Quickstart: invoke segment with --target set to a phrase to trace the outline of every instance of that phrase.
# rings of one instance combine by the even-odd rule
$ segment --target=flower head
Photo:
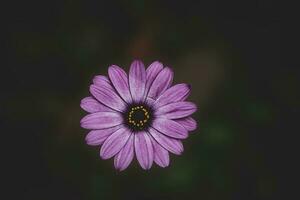
[[[90,130],[86,137],[87,144],[96,146],[101,145],[100,158],[107,159],[114,157],[114,164],[115,168],[121,171],[127,168],[135,156],[143,169],[150,169],[154,161],[158,166],[165,167],[169,165],[169,152],[179,155],[183,152],[183,145],[181,140],[188,137],[188,132],[196,129],[196,121],[189,116],[197,110],[196,105],[186,100],[190,92],[190,86],[186,84],[178,84],[171,86],[173,79],[173,72],[169,67],[165,67],[159,62],[153,62],[146,70],[142,61],[136,60],[132,62],[128,76],[122,68],[115,65],[110,66],[108,70],[108,77],[100,75],[94,77],[93,83],[90,87],[90,92],[93,96],[82,99],[81,104],[82,109],[90,113],[81,120],[81,126],[86,129]]]

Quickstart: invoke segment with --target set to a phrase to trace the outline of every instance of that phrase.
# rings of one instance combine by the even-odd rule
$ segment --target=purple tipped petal
[[[134,155],[134,134],[131,134],[131,135],[128,140],[124,147],[121,150],[114,158],[114,165],[116,169],[122,171],[126,169],[129,165],[133,159]]]
[[[150,87],[155,79],[159,73],[163,68],[163,67],[162,63],[161,63],[157,61],[153,62],[146,70],[146,80],[147,78],[146,85],[145,94],[147,94],[150,88]]]
[[[169,151],[177,155],[180,155],[183,151],[183,146],[181,141],[173,138],[168,137],[163,134],[152,128],[149,128],[149,132],[158,143],[163,147]]]
[[[139,132],[135,134],[135,151],[137,159],[142,168],[146,170],[151,168],[153,161],[153,147],[152,145],[150,136],[145,132]]]
[[[137,60],[132,62],[129,73],[129,85],[133,101],[136,102],[140,102],[142,101],[144,97],[144,93],[146,84],[146,73],[144,65],[141,61]]]
[[[93,83],[98,86],[102,87],[102,86],[106,87],[110,87],[108,88],[113,89],[109,80],[106,76],[100,75],[98,75],[93,78]]]
[[[174,120],[180,124],[189,131],[194,131],[197,127],[197,122],[191,117],[187,117],[185,118]]]
[[[100,151],[100,155],[102,159],[108,159],[114,156],[115,155],[123,148],[131,134],[132,134],[131,131],[124,127],[122,127],[116,131],[111,135],[105,141],[102,146]]]
[[[132,102],[132,98],[129,90],[128,79],[126,72],[121,68],[115,65],[113,65],[109,67],[108,71],[109,77],[113,85],[119,94],[127,103],[131,103]]]
[[[169,155],[168,151],[159,144],[157,143],[155,139],[150,140],[152,141],[154,152],[154,162],[158,165],[162,167],[163,167],[163,168],[168,166],[170,161],[169,159]]]
[[[100,145],[114,132],[120,128],[119,126],[114,126],[116,127],[106,128],[108,129],[94,130],[90,131],[85,138],[87,144],[89,145],[96,146]]]
[[[96,112],[98,113],[93,113],[85,116],[80,122],[81,123],[81,127],[88,129],[103,129],[108,128],[121,124],[123,121],[121,114],[116,112]]]
[[[105,105],[115,110],[122,112],[126,109],[126,105],[124,101],[122,100],[118,94],[116,94],[114,90],[109,87],[111,85],[107,84],[105,85],[100,86],[102,87],[95,85],[91,85],[90,87],[90,91],[93,96],[99,101]]]
[[[155,107],[158,107],[166,105],[170,103],[182,101],[186,99],[190,92],[190,86],[187,84],[178,84],[173,86],[168,89],[158,98],[154,104]]]
[[[164,118],[156,118],[153,122],[152,126],[157,130],[162,133],[170,137],[181,139],[187,138],[188,137],[188,133],[186,129],[181,125],[173,120],[168,119]]]
[[[196,105],[194,103],[188,102],[174,102],[176,103],[171,103],[164,106],[160,107],[156,110],[155,115],[159,117],[161,116],[170,119],[174,119],[183,118],[188,116],[194,113],[197,109]]]
[[[157,76],[150,87],[148,94],[148,97],[153,99],[157,99],[165,90],[169,88],[172,83],[173,79],[173,72],[170,68],[166,67],[167,68],[162,69]]]
[[[81,104],[80,105],[82,109],[90,113],[100,112],[109,111],[113,111],[113,110],[107,107],[100,103],[92,97],[85,97],[85,98],[81,100]]]

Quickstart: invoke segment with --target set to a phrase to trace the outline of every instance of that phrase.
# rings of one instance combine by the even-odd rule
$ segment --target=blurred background
[[[299,80],[294,66],[286,65],[282,66],[280,43],[280,5],[270,0],[258,1],[216,0],[191,3],[184,1],[141,1],[81,1],[77,0],[43,1],[32,1],[11,1],[3,7],[9,35],[7,40],[8,50],[7,64],[3,68],[1,82],[1,127],[5,145],[3,166],[7,167],[3,179],[8,187],[6,191],[7,199],[70,199],[74,200],[125,199],[192,199],[223,200],[284,199],[282,195],[285,186],[285,176],[291,172],[282,169],[291,155],[284,139],[287,133],[294,130],[298,121],[294,116],[299,106],[299,96],[297,92]],[[200,126],[184,142],[185,151],[182,156],[172,155],[170,167],[163,169],[155,166],[149,171],[143,171],[135,160],[125,172],[118,172],[114,169],[112,160],[104,161],[99,158],[99,148],[86,145],[84,138],[88,131],[81,128],[79,122],[86,113],[79,107],[81,99],[89,95],[88,88],[94,75],[99,74],[107,74],[108,65],[116,64],[128,70],[131,62],[137,58],[143,60],[146,66],[157,59],[175,70],[175,83],[186,82],[192,84],[192,93],[189,100],[197,103],[199,110],[194,116]]]

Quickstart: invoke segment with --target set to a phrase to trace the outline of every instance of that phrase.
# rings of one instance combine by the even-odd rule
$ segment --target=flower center
[[[125,114],[125,118],[127,126],[134,131],[145,130],[149,125],[152,119],[151,120],[152,113],[150,108],[144,105],[131,105],[128,110]]]

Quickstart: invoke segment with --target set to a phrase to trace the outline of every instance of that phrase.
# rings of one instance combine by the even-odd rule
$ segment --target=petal
[[[134,140],[135,146],[135,151],[137,159],[142,168],[146,170],[151,168],[153,161],[153,148],[150,137],[147,132],[139,132],[135,134],[135,142]]]
[[[188,137],[188,133],[186,129],[181,125],[173,120],[168,119],[164,118],[156,118],[153,122],[152,127],[159,131],[160,132],[170,137],[181,139],[187,138]]]
[[[141,61],[137,60],[135,60],[131,65],[129,73],[129,85],[133,101],[136,102],[140,102],[143,100],[146,82],[146,73],[144,65]]]
[[[113,89],[114,88],[109,88],[112,86],[107,83],[107,84],[102,85],[101,87],[97,85],[91,85],[90,87],[90,91],[93,96],[99,101],[105,105],[115,110],[122,112],[126,109],[126,105],[125,103],[120,97]]]
[[[122,127],[116,131],[106,139],[102,146],[100,151],[100,155],[102,159],[108,159],[114,156],[115,155],[123,148],[131,134],[132,134],[131,131],[124,127]]]
[[[174,102],[176,103],[171,103],[164,106],[160,107],[155,111],[155,115],[159,117],[162,116],[169,119],[174,119],[183,118],[188,116],[194,113],[197,109],[196,105],[194,103],[190,102]]]
[[[120,128],[119,126],[113,126],[115,127],[107,128],[108,129],[94,130],[90,131],[85,138],[87,144],[90,145],[95,146],[100,145],[114,132]]]
[[[157,99],[157,97],[161,95],[167,88],[169,88],[172,83],[173,79],[173,72],[170,68],[166,67],[167,68],[162,69],[153,82],[150,88],[148,93],[148,97],[153,99]]]
[[[122,171],[126,169],[129,165],[133,159],[134,155],[134,134],[131,134],[131,135],[128,140],[124,147],[121,150],[114,158],[114,165],[116,169]]]
[[[86,129],[103,129],[108,128],[121,124],[123,121],[123,119],[120,113],[114,112],[96,112],[98,113],[93,113],[85,116],[80,122],[82,127]]]
[[[150,87],[155,79],[159,73],[163,68],[163,67],[162,63],[161,63],[157,61],[153,62],[146,70],[146,85],[145,94],[147,94],[150,88]]]
[[[93,83],[98,86],[102,87],[103,86],[108,87],[112,89],[113,89],[109,80],[106,76],[102,75],[98,75],[93,78]]]
[[[85,97],[85,98],[81,100],[81,104],[80,105],[82,109],[90,113],[100,112],[109,111],[113,111],[113,110],[107,107],[100,103],[95,99],[92,97]]]
[[[146,97],[146,104],[151,107],[154,108],[153,105],[155,102],[155,100],[149,97]]]
[[[190,92],[190,85],[186,84],[176,84],[168,89],[160,96],[159,97],[154,104],[155,107],[159,107],[170,103],[176,102],[183,101],[186,99]]]
[[[149,132],[158,143],[163,147],[169,151],[177,155],[180,155],[183,151],[183,146],[181,141],[173,138],[168,137],[163,134],[152,128],[149,128]]]
[[[113,85],[119,94],[127,103],[131,103],[132,102],[132,98],[129,90],[128,79],[126,72],[121,68],[115,65],[113,65],[109,67],[108,71],[109,77]]]
[[[180,124],[189,131],[194,131],[197,127],[197,122],[191,117],[185,117],[187,118],[178,119],[174,120]]]
[[[154,162],[161,167],[163,167],[163,168],[168,166],[170,161],[169,159],[169,155],[168,151],[159,144],[157,143],[155,139],[150,140],[152,141],[154,152]]]

